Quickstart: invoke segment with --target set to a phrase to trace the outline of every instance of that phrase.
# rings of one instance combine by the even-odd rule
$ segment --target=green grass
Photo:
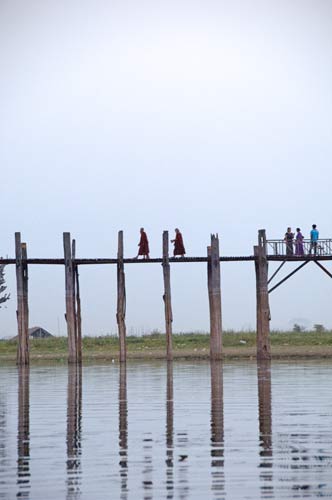
[[[293,332],[272,331],[271,334],[271,346],[332,346],[332,331],[318,332],[303,332],[299,333]],[[52,337],[54,338],[34,340],[30,342],[30,351],[31,355],[51,355],[60,358],[67,355],[67,337]],[[144,351],[161,351],[165,349],[165,335],[160,333],[152,333],[152,334],[139,337],[131,336],[127,336],[127,346],[128,352],[135,353],[144,353]],[[202,333],[182,333],[173,335],[173,344],[174,350],[180,351],[185,350],[189,351],[209,349],[209,335]],[[93,354],[114,353],[115,356],[118,351],[118,338],[114,336],[107,336],[103,337],[83,337],[83,351],[85,355]],[[229,331],[223,333],[223,346],[241,349],[248,347],[252,347],[256,345],[256,333],[252,331],[241,332]],[[16,352],[16,341],[0,341],[0,357],[14,356]]]

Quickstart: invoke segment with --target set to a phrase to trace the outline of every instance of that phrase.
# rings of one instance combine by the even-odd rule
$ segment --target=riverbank
[[[332,358],[332,332],[278,332],[271,332],[271,350],[273,359],[302,358]],[[175,359],[209,359],[209,334],[186,333],[186,334],[173,334],[173,350]],[[131,336],[127,337],[127,359],[165,359],[165,335],[159,333],[138,337]],[[224,359],[254,359],[256,355],[256,332],[225,332],[223,335]],[[30,342],[30,361],[39,360],[67,361],[67,337],[54,337],[47,339],[35,339]],[[83,337],[83,360],[118,360],[118,338],[113,336],[105,337]],[[0,361],[16,361],[16,341],[8,340],[1,340],[0,345]]]

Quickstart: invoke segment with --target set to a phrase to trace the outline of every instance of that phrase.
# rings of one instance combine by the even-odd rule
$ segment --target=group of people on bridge
[[[140,255],[145,259],[149,259],[149,243],[147,235],[143,228],[140,228],[140,240],[137,247],[139,247],[137,256],[135,257],[137,260]],[[177,227],[175,230],[175,238],[170,241],[174,244],[173,256],[179,256],[184,257],[185,253],[186,253],[181,232]]]
[[[300,228],[296,228],[296,234],[292,233],[291,227],[288,227],[284,239],[286,246],[286,256],[293,256],[295,247],[295,256],[301,256],[305,255],[304,241],[304,237],[302,233]],[[319,233],[316,224],[313,224],[310,233],[310,241],[309,254],[313,252],[316,256],[318,247]]]

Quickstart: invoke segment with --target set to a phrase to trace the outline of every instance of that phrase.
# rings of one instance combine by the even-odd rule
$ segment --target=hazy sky
[[[282,237],[287,226],[300,226],[307,237],[312,223],[317,223],[322,237],[332,237],[331,207],[332,111],[332,2],[328,0],[169,0],[165,1],[139,0],[79,1],[57,0],[0,0],[0,128],[1,208],[0,255],[14,256],[14,231],[21,231],[30,257],[62,257],[62,231],[69,231],[76,238],[79,257],[115,257],[118,229],[124,229],[126,257],[136,254],[140,226],[147,228],[152,256],[160,256],[162,230],[181,228],[188,255],[204,256],[211,232],[219,232],[222,255],[251,255],[258,228],[266,228],[268,238]],[[319,323],[332,327],[332,281],[312,263],[271,295],[272,328],[289,327],[295,321]],[[161,266],[126,266],[127,294],[127,323],[129,332],[164,328]],[[208,330],[208,310],[205,264],[181,265],[172,266],[174,331]],[[81,268],[81,284],[84,334],[115,333],[116,277],[115,266]],[[65,334],[64,269],[30,266],[30,325],[42,325],[55,334]],[[222,267],[223,318],[224,328],[247,328],[255,326],[255,282],[254,263],[225,263]],[[0,313],[0,336],[16,334],[15,269],[7,267],[7,277],[12,299]],[[285,273],[295,266],[287,264]]]

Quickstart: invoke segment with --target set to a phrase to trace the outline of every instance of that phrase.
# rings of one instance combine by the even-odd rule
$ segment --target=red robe
[[[174,249],[173,254],[174,256],[179,255],[183,255],[186,253],[185,250],[183,242],[182,234],[179,232],[177,233],[176,234],[174,244]]]
[[[138,255],[148,255],[149,253],[149,245],[147,236],[145,232],[143,231],[141,234],[141,236],[139,244],[139,250]]]

